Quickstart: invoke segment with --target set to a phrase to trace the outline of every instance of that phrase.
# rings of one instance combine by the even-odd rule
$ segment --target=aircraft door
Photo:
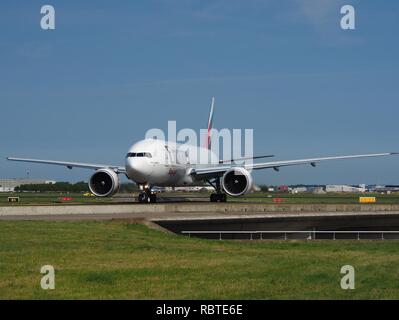
[[[189,151],[187,150],[179,150],[177,153],[177,163],[180,164],[184,165],[189,164]]]
[[[175,162],[176,164],[175,157],[176,159],[175,155],[176,153],[174,149],[169,146],[165,145],[166,152],[165,154],[166,160],[166,164],[170,166],[172,166]]]

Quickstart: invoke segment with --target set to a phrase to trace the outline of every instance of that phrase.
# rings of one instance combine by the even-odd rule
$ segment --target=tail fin
[[[206,147],[209,149],[211,149],[211,131],[213,127],[213,121],[214,107],[214,103],[215,99],[213,96],[212,98],[210,110],[208,121],[207,132],[207,143]]]

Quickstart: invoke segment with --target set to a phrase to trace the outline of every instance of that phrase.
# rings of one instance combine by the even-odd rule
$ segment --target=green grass
[[[229,201],[265,203],[274,203],[273,198],[282,198],[282,203],[293,204],[359,204],[359,197],[363,196],[370,197],[376,197],[377,199],[376,204],[399,204],[399,194],[397,193],[390,194],[368,193],[363,194],[355,193],[338,193],[320,194],[304,193],[300,194],[278,193],[256,193],[252,194],[249,194],[242,197],[234,198],[229,198]]]
[[[375,196],[377,199],[377,204],[399,204],[399,193],[394,193],[389,195],[385,194],[376,194],[372,193],[362,194],[338,193],[324,194],[321,195],[308,193],[299,194],[279,193],[266,193],[259,192],[239,197],[229,197],[228,202],[244,202],[273,204],[273,198],[283,198],[282,203],[291,204],[359,204],[359,196]],[[137,195],[131,194],[117,194],[114,199],[109,198],[86,197],[81,194],[55,193],[45,192],[47,193],[0,193],[0,206],[5,206],[10,205],[7,198],[10,196],[16,196],[20,197],[20,203],[11,204],[14,206],[23,205],[39,205],[58,204],[61,197],[72,197],[73,201],[64,202],[68,204],[94,204],[109,203],[113,201],[118,201],[118,196],[131,197],[133,202],[137,197]],[[173,193],[162,193],[157,196],[162,197],[168,197],[189,198],[201,200],[205,200],[209,199],[209,193],[189,193],[175,192]]]
[[[11,205],[15,206],[22,205],[53,205],[62,202],[59,200],[63,197],[71,197],[73,201],[67,201],[64,203],[71,204],[82,204],[87,203],[89,204],[106,203],[111,201],[111,198],[107,198],[87,197],[80,193],[65,193],[49,192],[39,193],[26,192],[22,193],[0,193],[0,206],[6,206]],[[8,203],[8,197],[20,197],[20,203]]]
[[[143,226],[121,222],[78,222],[0,221],[0,299],[115,299],[312,299],[399,299],[399,265],[398,242],[392,241],[291,241],[287,242],[267,241],[215,241],[190,238],[162,233]],[[340,267],[346,264],[354,265],[356,272],[356,289],[344,291],[340,287]],[[40,267],[49,264],[56,268],[56,289],[44,291],[40,287]]]

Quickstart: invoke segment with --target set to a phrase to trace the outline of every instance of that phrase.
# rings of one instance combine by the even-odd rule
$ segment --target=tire
[[[157,198],[155,194],[151,194],[149,198],[150,203],[156,203],[157,202]]]
[[[215,193],[211,194],[210,198],[210,202],[227,202],[227,198],[226,194],[220,194]]]
[[[145,203],[149,202],[149,198],[147,194],[148,193],[143,193],[145,192],[141,193],[140,193],[138,197],[139,204],[140,203]]]

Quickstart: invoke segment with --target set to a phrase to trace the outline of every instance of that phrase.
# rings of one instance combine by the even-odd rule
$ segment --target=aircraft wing
[[[126,173],[125,168],[120,166],[107,165],[99,164],[84,163],[76,162],[69,162],[61,161],[47,160],[33,159],[8,157],[7,160],[11,161],[26,162],[33,163],[46,164],[64,166],[70,169],[74,167],[79,168],[93,169],[95,170],[99,169],[108,168],[113,170],[118,173]]]
[[[315,166],[319,162],[331,160],[340,160],[361,158],[365,158],[387,156],[395,155],[399,154],[395,152],[391,152],[389,153],[365,154],[359,155],[337,156],[329,157],[313,158],[292,160],[280,161],[276,161],[260,163],[256,163],[244,165],[233,165],[235,164],[227,165],[217,166],[205,168],[192,168],[191,174],[195,176],[199,179],[204,179],[221,176],[229,169],[233,167],[242,167],[248,170],[255,170],[272,168],[278,171],[280,167],[297,165],[308,164]]]

